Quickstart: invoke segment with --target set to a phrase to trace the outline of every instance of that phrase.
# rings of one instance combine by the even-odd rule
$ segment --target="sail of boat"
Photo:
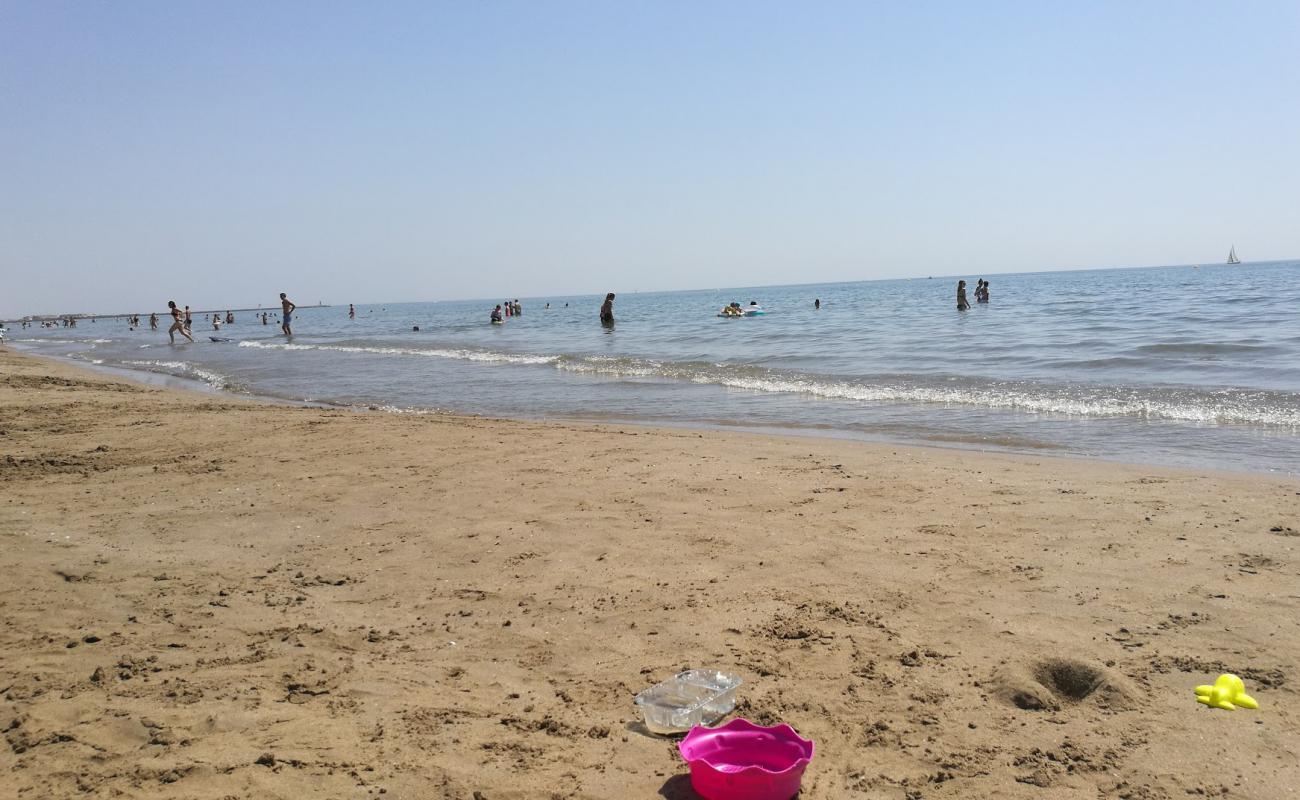
[[[1230,250],[1230,252],[1226,263],[1230,265],[1242,263],[1235,253],[1235,245],[1233,245]]]

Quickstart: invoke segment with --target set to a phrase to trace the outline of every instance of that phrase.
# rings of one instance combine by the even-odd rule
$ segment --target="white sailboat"
[[[1230,250],[1226,264],[1231,265],[1240,264],[1241,262],[1237,256],[1235,252],[1235,245],[1233,245]]]

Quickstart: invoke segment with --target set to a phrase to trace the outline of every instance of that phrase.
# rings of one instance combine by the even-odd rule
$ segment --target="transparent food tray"
[[[743,683],[738,676],[715,670],[686,670],[637,694],[634,701],[641,708],[646,728],[652,733],[664,735],[688,732],[694,725],[707,725],[730,713],[736,705],[736,689]]]

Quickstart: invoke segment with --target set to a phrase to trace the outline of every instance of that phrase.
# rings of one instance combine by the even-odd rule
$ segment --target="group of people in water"
[[[49,329],[53,329],[61,327],[68,328],[76,328],[76,317],[69,317],[56,320],[45,320],[31,321],[25,319],[21,321],[21,329],[26,329],[38,324],[40,328]]]
[[[970,305],[967,299],[966,284],[966,280],[959,280],[957,288],[957,310],[964,311],[969,309]],[[989,303],[989,282],[983,279],[979,279],[974,294],[977,303]]]
[[[504,324],[505,318],[522,316],[523,310],[519,301],[516,299],[512,301],[507,300],[502,304],[497,304],[490,312],[490,324]],[[614,325],[613,305],[616,293],[610,292],[606,296],[600,308],[599,317],[602,325],[609,326]],[[545,309],[549,310],[551,306],[549,302],[545,304]],[[570,305],[565,303],[566,308]]]
[[[743,307],[737,302],[733,302],[725,306],[719,311],[718,316],[723,317],[730,318],[761,315],[765,313],[762,307],[755,301],[750,301],[749,307]]]
[[[516,299],[512,301],[507,300],[502,304],[497,304],[490,314],[490,322],[494,324],[499,324],[503,323],[505,318],[522,316],[523,312],[523,308],[519,301]]]
[[[175,344],[175,334],[179,333],[191,342],[192,313],[189,306],[178,307],[175,301],[167,301],[172,323],[168,331],[170,341]],[[717,316],[727,318],[758,316],[766,313],[757,301],[751,301],[747,307],[733,301],[720,309]],[[497,304],[490,313],[490,323],[503,324],[506,318],[523,316],[523,306],[516,298]],[[283,292],[279,296],[282,307],[281,330],[285,336],[292,336],[292,316],[297,307]],[[610,327],[615,323],[613,309],[615,293],[609,292],[599,310],[599,318],[602,325]],[[959,280],[957,287],[957,309],[962,312],[971,308],[967,296],[967,281]],[[978,279],[974,293],[975,303],[988,303],[990,297],[988,280]],[[234,324],[235,315],[229,310],[224,315],[213,313],[211,322],[214,331],[219,331],[222,324]],[[39,320],[40,327],[76,327],[76,317],[70,317],[59,320]],[[141,325],[139,314],[126,317],[127,323],[133,331]],[[151,330],[158,330],[158,316],[150,313],[149,324]],[[269,325],[269,312],[261,312],[260,316],[262,325]],[[355,305],[349,304],[348,318],[356,318]],[[821,299],[814,300],[814,309],[821,310]],[[34,323],[25,319],[22,323],[24,330]]]
[[[190,342],[194,341],[191,333],[193,318],[190,306],[179,307],[174,300],[168,300],[168,307],[172,322],[168,332],[170,342],[175,344],[175,335],[179,333]],[[282,304],[281,331],[287,336],[291,336],[292,313],[296,310],[296,305],[286,297],[286,293],[280,293],[279,298]],[[232,324],[236,321],[234,314],[228,310],[223,317],[220,313],[213,313],[211,322],[214,331],[219,331],[222,324]],[[270,312],[260,312],[261,325],[268,325],[270,320]],[[150,315],[150,330],[157,330],[157,315]],[[138,315],[132,318],[137,327],[139,323]]]
[[[751,300],[748,306],[743,306],[738,302],[731,302],[720,309],[717,316],[724,318],[750,317],[767,314],[765,310],[757,301]],[[490,323],[495,324],[503,324],[506,317],[522,315],[522,307],[517,299],[496,305],[490,313]],[[613,307],[615,293],[609,292],[600,308],[599,315],[601,323],[606,326],[612,326],[614,322]],[[989,282],[979,278],[974,294],[976,303],[989,303]],[[963,311],[971,308],[967,298],[966,280],[959,280],[957,290],[957,309]],[[814,310],[820,310],[823,302],[817,297],[814,301]],[[354,317],[355,313],[350,311],[349,317]],[[546,308],[550,309],[550,304],[546,303]]]

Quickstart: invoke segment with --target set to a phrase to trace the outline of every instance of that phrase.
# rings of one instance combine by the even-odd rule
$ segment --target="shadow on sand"
[[[666,800],[703,800],[700,795],[695,792],[691,784],[689,775],[679,774],[671,777],[665,782],[659,791],[659,795]]]

